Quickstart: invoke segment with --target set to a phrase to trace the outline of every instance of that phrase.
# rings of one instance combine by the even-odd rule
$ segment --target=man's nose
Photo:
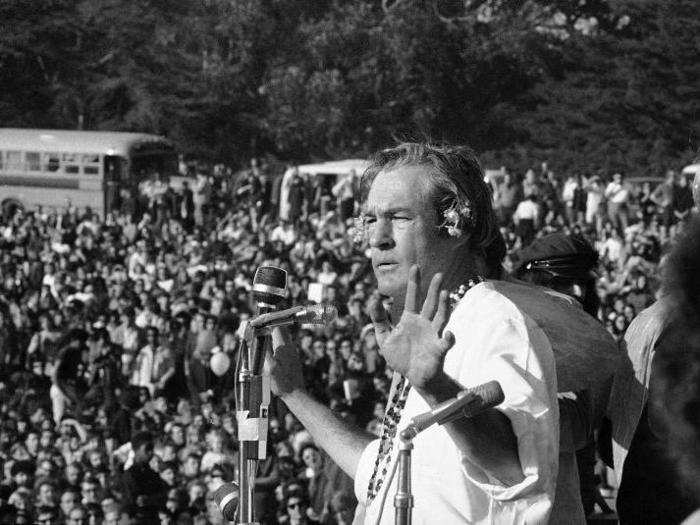
[[[394,246],[394,242],[391,221],[381,219],[377,219],[375,223],[370,228],[369,244],[371,248],[388,249]]]

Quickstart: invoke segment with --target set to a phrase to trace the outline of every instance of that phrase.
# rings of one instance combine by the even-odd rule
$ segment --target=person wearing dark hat
[[[599,301],[595,286],[595,271],[598,261],[598,254],[583,236],[554,233],[537,239],[518,253],[513,273],[516,278],[549,288],[576,299],[587,313],[596,318],[599,305]],[[593,511],[595,502],[603,500],[597,494],[594,477],[595,445],[592,428],[601,422],[592,420],[589,416],[593,408],[587,392],[559,394],[559,406],[561,415],[560,444],[560,463],[557,487],[557,498],[565,490],[575,490],[578,478],[583,515],[588,516]],[[570,461],[572,452],[576,453],[576,466]],[[552,515],[552,521],[557,523],[557,515]],[[562,511],[571,513],[571,508]],[[578,475],[574,470],[578,466]],[[565,518],[563,513],[559,518]]]
[[[561,233],[554,233],[538,239],[518,252],[513,274],[518,279],[549,288],[574,298],[580,302],[586,312],[595,317],[599,306],[599,301],[595,287],[595,270],[598,260],[598,254],[582,235],[569,235]]]

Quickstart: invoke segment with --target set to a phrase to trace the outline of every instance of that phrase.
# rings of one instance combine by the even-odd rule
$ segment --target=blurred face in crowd
[[[188,495],[190,502],[196,501],[204,497],[205,493],[204,487],[198,483],[193,483],[189,488]]]
[[[623,315],[619,315],[615,318],[614,325],[615,330],[619,333],[623,332],[626,328],[626,320],[624,316]]]
[[[171,438],[176,445],[180,446],[184,444],[184,435],[182,427],[178,425],[173,425],[171,432]]]
[[[25,440],[25,443],[28,453],[33,456],[36,456],[39,446],[39,435],[35,432],[30,432]],[[40,361],[39,363],[40,367],[41,365]]]
[[[96,483],[92,481],[84,481],[81,486],[81,495],[84,503],[98,503],[98,488]]]
[[[323,341],[321,340],[316,340],[315,342],[314,340],[312,347],[314,354],[317,358],[322,358],[325,353],[326,347]]]
[[[289,517],[291,523],[297,523],[301,520],[305,518],[307,506],[306,506],[301,498],[294,496],[287,499],[287,513]]]
[[[134,462],[143,464],[149,462],[153,456],[154,445],[151,441],[146,443],[142,443],[134,452]]]
[[[67,519],[67,524],[72,525],[85,525],[88,523],[87,516],[86,512],[80,507],[76,507],[70,511],[68,521]]]
[[[200,462],[199,458],[195,456],[188,456],[185,462],[183,467],[183,471],[186,477],[191,478],[198,476],[199,472],[199,468]]]
[[[117,503],[114,497],[110,495],[110,496],[105,497],[101,500],[100,505],[103,513],[106,517],[109,512],[117,507]]]
[[[168,493],[166,504],[166,508],[171,512],[175,513],[178,509],[180,505],[178,494],[178,489],[170,489]]]
[[[161,451],[161,457],[164,462],[170,462],[176,460],[176,451],[175,447],[171,444],[166,444]]]
[[[95,469],[100,469],[103,465],[102,456],[101,451],[95,450],[90,452],[89,457],[89,462],[91,467]]]
[[[211,433],[209,441],[209,447],[212,452],[217,453],[221,453],[223,449],[223,441],[221,437],[218,433]]]
[[[160,472],[160,476],[163,481],[170,486],[173,486],[175,483],[175,473],[172,467],[168,467],[166,468]]]
[[[36,471],[37,477],[49,477],[53,474],[54,470],[54,466],[51,460],[47,459],[40,461]]]
[[[302,460],[306,466],[315,470],[321,469],[322,462],[322,458],[318,450],[311,447],[306,447],[302,453]]]
[[[14,475],[13,479],[16,485],[20,487],[25,487],[29,486],[31,479],[29,473],[23,470],[21,470]]]
[[[48,506],[55,506],[55,493],[52,485],[47,483],[42,483],[39,488],[38,497],[37,497],[39,505]]]
[[[349,357],[348,363],[348,369],[352,371],[361,372],[364,368],[364,361],[361,355],[354,353]]]
[[[60,508],[64,515],[68,516],[71,510],[76,506],[77,502],[77,496],[74,492],[70,491],[66,491],[61,495],[60,504]]]
[[[120,516],[119,511],[115,509],[112,509],[105,513],[104,518],[102,525],[119,525],[120,521]]]
[[[352,345],[350,341],[348,340],[342,340],[340,346],[340,353],[342,357],[346,361],[350,359],[352,351]]]

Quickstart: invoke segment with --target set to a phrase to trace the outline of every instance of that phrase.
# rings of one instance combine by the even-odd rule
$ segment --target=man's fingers
[[[431,320],[435,314],[436,308],[438,307],[440,291],[440,287],[442,283],[443,277],[443,273],[436,273],[431,280],[421,312],[421,316],[429,320]]]
[[[417,265],[412,265],[409,271],[404,308],[404,311],[413,313],[417,313],[417,305],[419,300],[418,296],[420,288],[420,279],[419,270]]]
[[[368,309],[370,317],[374,325],[375,331],[375,336],[379,345],[381,346],[382,342],[391,331],[391,327],[388,315],[379,298],[375,298],[369,301]]]
[[[455,336],[450,331],[446,331],[444,335],[440,340],[440,345],[441,349],[445,354],[455,343]]]
[[[432,325],[437,334],[441,335],[444,328],[448,321],[450,312],[449,305],[449,294],[447,290],[442,290],[439,294],[437,309],[437,312],[432,321]]]

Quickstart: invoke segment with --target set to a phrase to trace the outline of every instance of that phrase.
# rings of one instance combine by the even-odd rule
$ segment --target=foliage
[[[700,8],[695,0],[628,0],[359,0],[355,2],[300,0],[149,0],[137,3],[120,0],[4,0],[0,5],[0,126],[138,130],[167,134],[188,153],[214,160],[243,163],[249,156],[269,154],[292,161],[366,155],[398,139],[427,137],[471,144],[489,165],[523,168],[546,158],[554,169],[655,174],[693,158],[698,148]]]

